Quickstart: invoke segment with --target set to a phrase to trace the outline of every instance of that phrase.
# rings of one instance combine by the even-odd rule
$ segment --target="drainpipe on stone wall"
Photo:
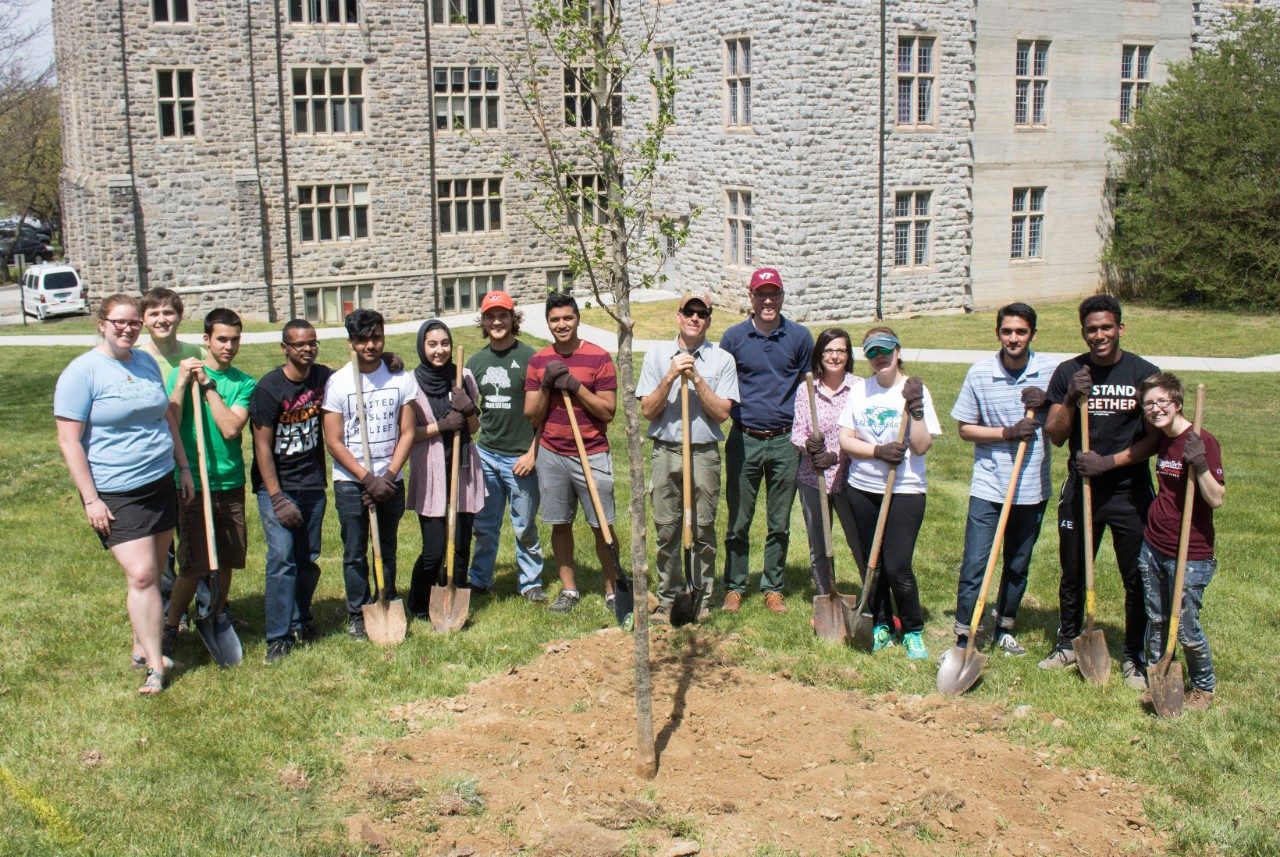
[[[274,324],[277,318],[273,288],[273,274],[270,262],[270,243],[265,202],[261,180],[261,158],[259,148],[259,135],[258,100],[256,90],[256,66],[253,42],[252,0],[245,0],[245,25],[249,76],[255,181],[259,203],[259,231],[262,259],[262,271],[266,293],[268,320]]]
[[[280,0],[274,0],[274,40],[277,80],[277,93],[279,105],[279,138],[282,178],[281,194],[282,198],[282,219],[284,224],[286,252],[285,259],[290,318],[300,317],[297,308],[294,278],[292,221],[290,214],[289,167],[286,132],[287,111],[286,107],[282,45],[282,26],[281,22],[283,13]]]
[[[131,117],[131,100],[129,86],[129,74],[125,28],[125,12],[123,0],[117,0],[118,28],[118,38],[120,51],[122,76],[127,159],[130,182],[131,211],[134,229],[135,261],[137,269],[139,293],[145,293],[148,289],[146,249],[143,219],[138,191]]]
[[[877,208],[877,237],[876,248],[877,262],[875,282],[875,312],[877,321],[883,319],[884,226],[885,222],[885,152],[886,146],[885,135],[886,86],[887,74],[886,67],[887,57],[886,40],[887,36],[886,13],[886,0],[880,0],[879,9],[880,39],[879,98],[879,112],[877,121],[878,139],[878,185]]]
[[[433,314],[438,316],[442,313],[438,271],[438,254],[437,250],[438,238],[438,199],[437,195],[435,119],[431,38],[431,13],[429,0],[423,0],[425,54],[427,78],[427,92],[430,105],[428,124],[430,199],[430,218],[431,240],[430,254],[432,287]]]

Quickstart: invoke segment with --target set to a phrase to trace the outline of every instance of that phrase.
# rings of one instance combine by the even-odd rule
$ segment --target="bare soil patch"
[[[408,734],[353,757],[347,797],[370,809],[347,822],[352,843],[387,853],[434,855],[556,855],[590,857],[654,855],[1058,854],[1157,853],[1164,845],[1142,814],[1143,789],[1096,771],[1071,771],[1054,764],[1053,754],[1011,744],[1002,734],[1004,709],[944,697],[889,694],[874,697],[815,688],[733,666],[727,654],[734,638],[659,632],[653,637],[654,721],[659,750],[659,774],[651,782],[634,775],[634,710],[630,638],[615,629],[551,646],[538,661],[474,685],[462,696],[397,706],[388,715],[407,724]]]

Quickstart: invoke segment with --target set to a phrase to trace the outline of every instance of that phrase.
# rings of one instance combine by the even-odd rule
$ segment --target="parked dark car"
[[[3,251],[5,261],[11,263],[16,255],[22,254],[29,265],[46,261],[52,261],[54,254],[48,234],[24,227],[19,237],[15,240],[13,229],[7,229],[0,233],[0,247]]]

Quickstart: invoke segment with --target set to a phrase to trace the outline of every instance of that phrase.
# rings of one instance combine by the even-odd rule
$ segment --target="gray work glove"
[[[284,527],[291,529],[303,526],[303,517],[299,508],[284,492],[277,492],[269,496],[275,516]]]

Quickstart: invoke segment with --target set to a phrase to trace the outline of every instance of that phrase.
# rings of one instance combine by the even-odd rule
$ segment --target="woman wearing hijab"
[[[461,437],[453,583],[466,588],[473,517],[483,506],[485,491],[480,460],[473,443],[473,435],[480,427],[477,407],[478,387],[470,371],[464,369],[463,387],[455,386],[456,368],[452,358],[452,338],[448,327],[438,319],[429,319],[419,329],[416,348],[420,362],[414,373],[418,388],[415,412],[415,442],[410,453],[409,506],[419,515],[423,549],[413,569],[408,608],[421,619],[427,616],[431,586],[439,584],[446,543],[446,515],[448,506],[454,437],[460,432]]]

